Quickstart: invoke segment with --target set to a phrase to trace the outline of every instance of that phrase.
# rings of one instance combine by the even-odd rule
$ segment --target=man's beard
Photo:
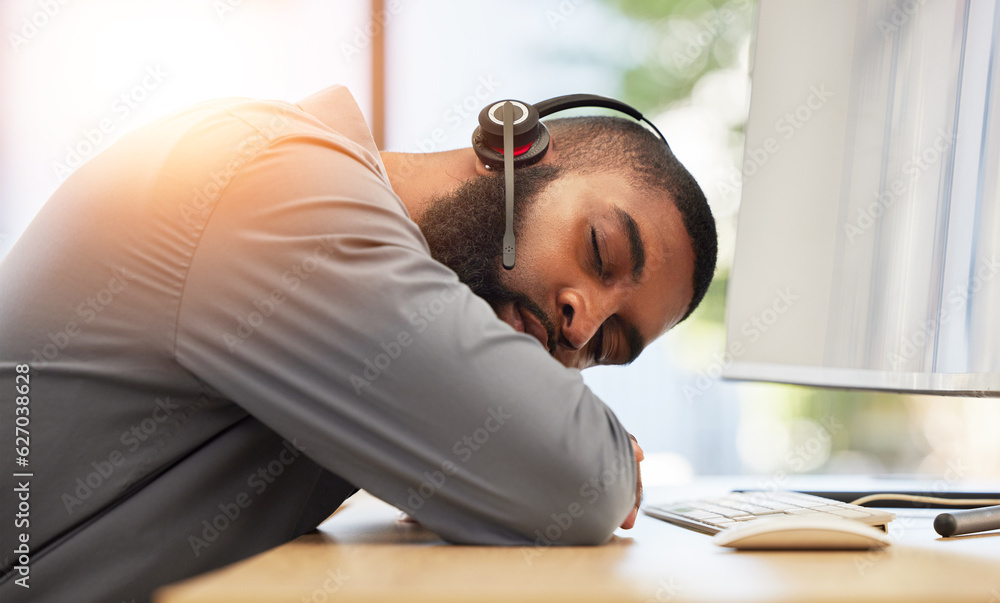
[[[555,327],[548,315],[526,294],[511,290],[501,283],[502,257],[502,243],[506,222],[506,204],[503,174],[487,174],[471,179],[454,192],[435,199],[417,223],[428,243],[433,258],[451,268],[474,293],[486,300],[496,312],[506,303],[514,303],[532,312],[548,332],[549,352],[554,353],[556,344]],[[526,216],[540,193],[559,176],[560,170],[553,166],[533,166],[516,170],[515,181],[514,226],[515,236],[520,236]]]

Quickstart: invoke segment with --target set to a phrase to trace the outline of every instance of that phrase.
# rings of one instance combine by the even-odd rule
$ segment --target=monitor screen
[[[752,46],[751,97],[742,168],[742,194],[734,262],[727,295],[727,377],[826,386],[969,395],[1000,395],[1000,96],[1000,8],[991,0],[956,2],[900,2],[885,0],[760,0]]]

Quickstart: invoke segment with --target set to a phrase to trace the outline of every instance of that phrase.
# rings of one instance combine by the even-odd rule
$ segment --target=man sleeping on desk
[[[77,170],[51,198],[0,265],[0,414],[10,433],[16,420],[30,432],[30,452],[16,466],[7,440],[3,461],[1,508],[24,510],[23,522],[3,531],[0,597],[5,601],[145,601],[156,587],[245,558],[312,530],[359,487],[396,506],[451,542],[504,545],[601,545],[617,527],[631,528],[641,498],[640,449],[609,409],[584,384],[578,368],[632,362],[645,346],[691,314],[709,286],[716,260],[716,230],[702,191],[660,138],[633,120],[606,116],[558,119],[536,128],[526,146],[519,128],[531,106],[493,111],[503,142],[427,155],[379,152],[349,91],[335,86],[296,104],[237,99],[208,102],[140,128]],[[517,165],[514,189],[516,264],[503,268],[506,187],[503,149],[510,136],[521,136],[513,151],[532,160]]]

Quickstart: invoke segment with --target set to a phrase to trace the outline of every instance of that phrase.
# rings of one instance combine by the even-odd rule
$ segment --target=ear
[[[549,147],[542,159],[537,163],[542,165],[554,163],[558,158],[558,148],[554,139],[550,143]]]
[[[470,153],[475,166],[475,170],[478,175],[486,175],[495,173],[494,171],[487,169],[484,164],[470,147]],[[549,164],[555,162],[558,157],[557,149],[551,144],[545,154],[535,165]]]
[[[474,164],[477,175],[485,175],[494,173],[490,170],[488,170],[482,160],[476,154],[470,146],[469,151],[469,155],[471,155],[472,160]]]
[[[539,165],[552,164],[558,160],[560,147],[559,142],[555,136],[551,135],[551,130],[546,129],[546,133],[548,136],[548,140],[547,149],[543,157],[538,162]]]

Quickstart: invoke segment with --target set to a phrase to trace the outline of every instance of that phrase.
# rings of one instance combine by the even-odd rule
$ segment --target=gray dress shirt
[[[146,601],[155,587],[221,566],[282,543],[314,528],[359,487],[403,510],[450,542],[507,545],[599,544],[606,541],[634,505],[635,463],[628,435],[610,410],[585,386],[578,371],[562,367],[532,338],[507,326],[447,268],[431,258],[422,235],[393,191],[360,110],[346,89],[334,86],[297,104],[243,99],[218,99],[157,121],[127,135],[73,173],[50,199],[0,265],[0,502],[2,506],[0,598],[6,601]]]

